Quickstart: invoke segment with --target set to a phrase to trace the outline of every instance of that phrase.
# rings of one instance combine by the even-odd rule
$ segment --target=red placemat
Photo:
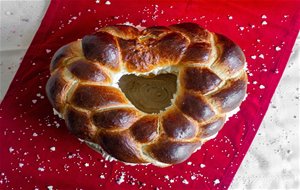
[[[228,188],[259,127],[289,57],[300,26],[299,15],[300,9],[298,1],[259,1],[255,2],[247,1],[238,2],[220,1],[134,1],[109,0],[93,1],[79,0],[75,1],[52,1],[37,33],[23,60],[19,69],[0,107],[0,137],[1,141],[0,189],[77,189],[224,189]],[[64,121],[53,115],[52,108],[45,96],[45,85],[49,75],[49,63],[55,51],[61,46],[94,31],[103,26],[128,22],[141,26],[166,25],[186,21],[195,22],[212,31],[224,34],[241,46],[245,53],[247,60],[249,72],[248,98],[243,102],[238,113],[228,121],[216,138],[208,142],[185,162],[168,168],[158,168],[154,166],[130,166],[117,162],[108,162],[69,133],[64,125]],[[268,126],[271,131],[273,126]]]

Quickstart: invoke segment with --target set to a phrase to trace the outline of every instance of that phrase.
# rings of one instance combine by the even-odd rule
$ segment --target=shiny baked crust
[[[160,26],[150,27],[140,31],[133,26],[118,25],[105,27],[93,34],[84,36],[81,40],[74,41],[60,48],[53,56],[50,67],[51,75],[46,86],[47,95],[52,105],[63,117],[69,130],[78,137],[87,141],[98,144],[107,153],[118,160],[129,163],[150,163],[160,166],[167,166],[183,162],[205,142],[216,135],[224,124],[227,113],[240,106],[246,94],[247,82],[247,76],[245,70],[245,57],[239,46],[225,36],[207,31],[195,23],[182,23],[166,27]],[[134,107],[118,86],[114,85],[117,75],[121,73],[149,74],[155,70],[161,70],[172,67],[178,78],[177,89],[172,105],[165,110],[157,114],[147,114]]]

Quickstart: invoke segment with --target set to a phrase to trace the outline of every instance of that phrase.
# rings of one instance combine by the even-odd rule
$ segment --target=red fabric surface
[[[25,56],[17,73],[0,107],[0,136],[1,142],[0,189],[43,189],[47,188],[60,189],[171,189],[224,189],[228,188],[259,127],[288,59],[299,29],[299,3],[295,1],[242,1],[238,2],[220,1],[131,1],[111,0],[111,5],[106,5],[104,0],[99,3],[92,1],[52,1],[37,33]],[[53,115],[53,111],[45,95],[45,85],[49,75],[49,63],[56,50],[61,46],[82,37],[86,34],[94,32],[96,28],[108,25],[122,23],[127,21],[144,26],[161,25],[169,25],[175,23],[189,21],[195,22],[212,31],[224,34],[237,43],[244,50],[247,60],[249,72],[248,98],[243,102],[238,113],[228,121],[216,138],[206,143],[184,163],[165,168],[158,168],[154,166],[129,166],[119,162],[109,162],[104,160],[101,155],[86,146],[69,133],[65,126],[64,121]],[[119,178],[124,174],[124,182]],[[271,131],[273,126],[268,126]]]

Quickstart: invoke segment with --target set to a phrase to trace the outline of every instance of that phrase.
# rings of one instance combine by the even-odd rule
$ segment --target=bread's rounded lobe
[[[194,43],[195,42],[199,42],[208,41],[209,39],[209,32],[195,23],[182,23],[178,24],[175,24],[170,26],[171,29],[178,31],[188,37],[189,40]]]
[[[143,163],[145,162],[141,155],[138,144],[133,140],[128,131],[124,131],[126,132],[103,132],[98,134],[97,141],[104,150],[113,157],[119,160],[131,163]]]
[[[200,129],[201,127],[201,136],[200,134],[201,139],[204,139],[212,137],[218,133],[219,131],[223,126],[225,122],[225,117],[220,117],[206,124],[202,125],[201,125]]]
[[[101,28],[99,31],[108,33],[119,38],[126,39],[124,40],[134,39],[138,37],[140,32],[139,31],[137,28],[131,26],[123,25],[115,25],[113,26],[109,26]]]
[[[243,52],[240,47],[233,42],[233,41],[222,35],[218,34],[216,34],[216,46],[218,51],[219,57],[214,63],[211,67],[213,71],[214,69],[218,72],[223,74],[224,76],[229,77],[240,71],[244,68],[245,64],[245,57]]]
[[[126,68],[129,72],[147,72],[152,70],[157,63],[159,59],[159,55],[155,54],[151,48],[150,48],[146,45],[136,40],[130,40],[118,39],[118,41],[121,51],[122,58]]]
[[[233,110],[239,106],[245,97],[247,88],[247,78],[245,73],[243,73],[241,77],[236,79],[228,80],[226,85],[221,89],[217,92],[211,95],[210,96],[209,100],[214,103],[221,113],[225,113]]]
[[[182,84],[186,89],[196,91],[202,93],[200,94],[205,94],[213,90],[222,82],[221,78],[208,68],[194,67],[187,67],[182,70],[181,80],[180,81],[184,84]]]
[[[83,56],[82,53],[82,49],[80,39],[79,41],[75,41],[63,46],[56,51],[51,60],[50,67],[50,71],[52,72],[56,69],[65,65],[66,62],[70,59],[75,57],[79,57]]]
[[[128,128],[139,118],[140,114],[136,109],[130,108],[115,108],[113,109],[107,110],[99,112],[94,113],[92,117],[94,125],[98,127],[98,128],[109,129],[123,129]]]
[[[192,122],[185,117],[180,111],[175,108],[168,110],[162,117],[162,125],[165,132],[168,137],[176,139],[189,139],[195,137],[197,133],[197,126]]]
[[[182,57],[187,48],[188,44],[188,41],[182,34],[174,32],[166,35],[157,41],[157,43],[154,47],[155,51],[155,53],[159,55],[159,58],[160,66],[176,65]]]
[[[63,109],[66,103],[67,95],[69,91],[73,84],[73,81],[67,80],[64,76],[64,74],[63,69],[59,69],[55,73],[54,72],[48,80],[46,84],[46,94],[51,104],[55,109],[61,113],[63,112]]]
[[[107,83],[111,82],[111,80],[108,74],[103,71],[103,69],[101,69],[101,67],[94,63],[85,59],[81,59],[75,61],[71,64],[67,66],[68,70],[76,77],[80,80],[85,81],[100,82]]]
[[[97,61],[101,64],[110,68],[114,70],[118,70],[120,65],[119,60],[119,51],[115,40],[113,36],[105,32],[98,32],[96,33],[91,35],[87,35],[83,37],[82,42],[82,47],[84,55],[86,58],[92,61]]]
[[[146,151],[152,158],[157,160],[160,162],[170,164],[175,164],[180,163],[184,161],[189,158],[194,151],[201,146],[201,142],[183,142],[171,141],[166,139],[162,139],[159,143],[155,143],[146,147],[144,151]]]
[[[127,100],[123,93],[122,93],[117,89],[113,87],[106,86],[90,85],[79,85],[75,90],[71,98],[70,103],[75,105],[83,109],[92,110],[100,109],[101,108],[106,108],[111,106],[115,106],[125,104],[127,103]]]
[[[67,128],[75,135],[79,138],[87,140],[92,140],[94,137],[97,131],[97,129],[92,125],[90,120],[89,115],[87,112],[83,112],[76,109],[71,106],[69,106],[66,108],[65,115],[65,119]]]
[[[211,118],[215,115],[215,113],[212,107],[202,95],[197,95],[192,93],[186,92],[182,94],[177,98],[175,103],[177,106],[183,113],[197,121],[202,122]]]
[[[210,54],[212,53],[211,44],[207,42],[201,42],[197,43],[194,43],[189,46],[186,51],[181,61],[182,64],[204,64],[208,62],[211,58],[212,55]]]
[[[148,115],[141,118],[132,125],[131,129],[131,133],[134,139],[139,142],[142,143],[146,143],[150,142],[156,138],[157,138],[159,134],[158,129],[158,123],[159,119],[158,116],[154,115]]]

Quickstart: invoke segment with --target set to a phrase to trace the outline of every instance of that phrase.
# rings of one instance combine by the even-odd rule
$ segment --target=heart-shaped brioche
[[[149,27],[141,31],[132,26],[118,25],[105,27],[93,34],[84,36],[81,40],[74,41],[60,48],[53,57],[50,66],[51,76],[47,83],[46,89],[47,95],[52,105],[63,117],[69,130],[78,137],[92,144],[96,145],[106,153],[117,160],[127,163],[151,163],[158,166],[167,166],[183,162],[205,142],[215,136],[225,123],[227,113],[239,107],[246,95],[247,77],[245,70],[245,58],[243,52],[234,42],[222,35],[210,32],[193,23],[174,24],[168,27],[160,26]],[[127,74],[146,75],[155,73],[170,72],[177,75],[177,90],[172,101],[172,105],[158,113],[150,114],[140,111],[131,103],[120,89],[117,83],[121,76]]]

